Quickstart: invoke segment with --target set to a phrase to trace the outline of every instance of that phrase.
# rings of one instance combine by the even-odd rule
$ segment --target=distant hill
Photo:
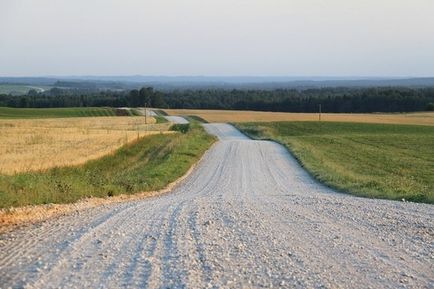
[[[434,77],[418,78],[398,78],[338,77],[266,77],[254,76],[220,77],[196,76],[145,76],[137,75],[135,76],[73,76],[51,77],[0,77],[0,84],[6,84],[41,85],[45,86],[73,88],[94,88],[112,90],[137,88],[144,86],[151,86],[160,90],[187,89],[203,89],[207,88],[226,89],[273,89],[284,88],[301,89],[333,87],[434,87]]]

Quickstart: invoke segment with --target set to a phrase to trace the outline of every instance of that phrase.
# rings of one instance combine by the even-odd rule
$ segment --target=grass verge
[[[153,111],[158,115],[164,116],[168,116],[168,115],[164,110],[160,109],[154,109]]]
[[[209,123],[208,121],[203,118],[199,116],[193,115],[189,115],[184,117],[188,118],[187,119],[187,120],[200,122],[201,123]]]
[[[155,120],[156,118],[156,123],[168,123],[168,120],[162,116],[160,115],[154,116]]]
[[[416,202],[434,203],[434,128],[425,126],[351,123],[317,122],[272,122],[270,123],[240,123],[235,125],[249,136],[256,139],[273,139],[287,146],[304,167],[318,180],[336,189],[360,196],[398,200],[404,199]]]
[[[55,118],[78,117],[84,117],[107,116],[116,116],[118,111],[114,108],[95,108],[91,107],[75,108],[18,108],[0,107],[0,118],[13,119],[21,119],[28,118],[26,119],[37,118]]]
[[[14,207],[37,204],[58,203],[70,203],[86,197],[102,197],[123,194],[131,194],[139,192],[158,190],[163,188],[183,175],[198,160],[214,141],[213,137],[209,136],[199,125],[192,124],[190,130],[184,134],[163,134],[141,138],[137,141],[124,146],[113,154],[88,162],[81,166],[57,168],[50,169],[44,172],[22,173],[10,176],[6,175],[0,175],[0,208]]]

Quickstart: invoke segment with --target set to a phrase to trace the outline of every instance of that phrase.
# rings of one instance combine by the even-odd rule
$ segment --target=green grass
[[[157,115],[164,116],[168,116],[168,114],[163,110],[159,109],[155,109],[153,110]]]
[[[244,123],[235,125],[251,137],[259,139],[273,139],[287,146],[304,167],[318,180],[341,191],[365,197],[381,198],[398,200],[405,199],[409,201],[419,202],[434,203],[434,127],[407,125],[399,125],[320,122],[275,122],[273,123]]]
[[[192,121],[194,121],[202,123],[208,123],[208,121],[203,118],[199,116],[194,115],[190,115],[188,116],[184,116],[187,120]]]
[[[128,109],[128,114],[131,116],[141,116],[141,114],[137,109],[133,108],[132,107],[129,111]]]
[[[158,190],[182,176],[198,160],[214,141],[214,137],[209,136],[198,124],[192,124],[190,130],[184,134],[180,133],[174,134],[164,134],[146,137],[142,138],[134,143],[125,146],[118,150],[115,154],[106,156],[100,159],[88,162],[82,166],[58,168],[54,168],[43,172],[23,173],[11,176],[0,175],[0,208],[4,208],[35,204],[58,203],[70,203],[85,197],[93,196],[98,197],[112,196],[120,194],[131,194],[144,191]]]
[[[173,124],[170,128],[171,131],[175,131],[180,132],[185,134],[186,133],[190,130],[190,123],[186,123],[188,124]]]
[[[168,121],[167,119],[160,115],[154,116],[155,120],[156,118],[156,123],[167,123]]]
[[[0,119],[21,119],[25,118],[29,119],[36,118],[54,118],[77,117],[84,117],[107,116],[116,116],[116,109],[112,108],[95,108],[91,107],[75,108],[18,108],[0,107]]]
[[[153,112],[157,115],[153,117],[156,119],[157,123],[165,123],[169,121],[163,116],[167,116],[168,114],[162,110],[159,109],[155,110],[154,108]]]

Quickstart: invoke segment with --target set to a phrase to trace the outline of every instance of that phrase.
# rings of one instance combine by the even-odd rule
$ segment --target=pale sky
[[[93,75],[175,75],[244,76],[434,76],[434,0],[87,0],[0,0],[0,76]]]

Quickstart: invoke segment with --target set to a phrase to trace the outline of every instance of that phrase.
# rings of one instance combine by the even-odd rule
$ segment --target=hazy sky
[[[88,0],[0,0],[0,75],[28,76],[39,75],[210,75],[317,76],[434,76],[434,0]]]

